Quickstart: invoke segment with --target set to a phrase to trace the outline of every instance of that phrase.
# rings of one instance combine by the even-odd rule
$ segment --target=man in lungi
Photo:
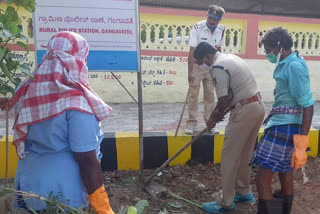
[[[306,163],[307,157],[305,152],[308,144],[308,135],[312,120],[314,102],[310,88],[310,83],[308,67],[304,59],[300,57],[298,51],[292,52],[293,41],[286,29],[279,27],[270,30],[266,33],[262,40],[268,61],[277,64],[272,77],[276,80],[276,85],[274,93],[275,99],[272,110],[265,121],[266,126],[265,131],[254,153],[251,164],[259,166],[256,181],[259,198],[258,209],[258,214],[286,214],[290,213],[293,197],[293,170],[301,167]],[[279,173],[279,177],[281,185],[281,190],[273,194],[271,186],[272,180],[275,173]]]
[[[253,152],[259,130],[263,121],[265,113],[264,106],[262,102],[258,87],[252,72],[245,61],[236,55],[220,53],[208,43],[202,42],[197,47],[194,53],[195,62],[203,69],[209,72],[215,85],[218,102],[207,123],[209,130],[217,123],[223,120],[224,112],[231,108],[230,118],[225,130],[225,138],[222,151],[221,168],[221,174],[222,190],[215,202],[208,202],[203,204],[203,209],[210,213],[223,213],[231,211],[235,209],[235,202],[242,202],[253,203],[255,200],[250,187],[250,167],[248,164]]]

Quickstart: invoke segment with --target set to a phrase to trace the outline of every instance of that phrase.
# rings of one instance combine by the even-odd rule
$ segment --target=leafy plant
[[[26,52],[29,53],[29,49],[25,42],[29,39],[21,33],[23,32],[19,27],[19,16],[18,11],[21,7],[32,13],[35,11],[35,0],[7,0],[7,6],[6,10],[0,9],[0,94],[6,97],[10,94],[13,96],[15,92],[15,88],[20,84],[21,80],[19,77],[15,77],[16,72],[19,71],[26,74],[26,75],[31,76],[29,66],[23,62],[23,61],[27,55],[26,54],[24,58],[17,60],[14,59],[14,55],[8,46],[11,44],[15,44],[20,46],[25,49]]]
[[[45,202],[47,207],[45,211],[41,211],[40,214],[95,214],[95,213],[92,209],[84,211],[82,207],[79,207],[76,209],[68,205],[70,201],[63,201],[61,200],[62,196],[62,194],[53,195],[51,192],[47,198],[46,198],[36,194],[15,190],[13,188],[9,188],[1,187],[0,185],[0,193],[3,195],[0,195],[0,201],[2,196],[9,194],[15,194],[21,196],[22,200],[27,200],[32,198],[40,200]],[[144,200],[139,200],[135,206],[121,206],[120,211],[119,209],[118,214],[143,214],[147,213],[147,212],[149,205],[148,201]],[[31,213],[36,214],[34,210],[27,206],[27,207]]]
[[[15,76],[16,72],[19,71],[27,75],[32,77],[29,66],[23,62],[29,53],[29,49],[25,42],[23,42],[28,40],[28,38],[22,34],[22,32],[19,26],[19,16],[18,11],[21,7],[32,13],[35,11],[35,0],[6,0],[7,6],[6,10],[0,9],[0,94],[7,98],[10,93],[12,97],[15,92],[15,88],[20,84],[21,80],[20,78]],[[8,159],[9,149],[8,141],[9,120],[8,111],[8,107],[5,103],[6,119],[6,157],[5,178],[8,178]],[[27,53],[22,59],[18,60],[14,60],[14,55],[12,51],[9,47],[10,44],[15,44],[24,48]],[[0,97],[0,106],[2,106],[4,101],[7,100]]]
[[[33,198],[40,200],[45,202],[47,206],[45,211],[41,211],[40,214],[95,214],[94,210],[84,211],[82,207],[74,208],[68,205],[68,201],[65,201],[61,202],[61,200],[62,194],[54,195],[51,192],[48,197],[49,198],[46,198],[36,194],[20,191],[8,188],[0,188],[0,194],[1,192],[6,193],[2,195],[10,194],[14,194],[19,196],[25,200]],[[37,212],[31,208],[26,204],[27,208],[28,208],[30,213],[37,214]],[[1,196],[0,199],[1,201]]]
[[[135,206],[121,206],[119,212],[118,210],[118,214],[142,214],[147,213],[147,210],[149,206],[148,201],[144,200],[140,200]]]
[[[135,206],[137,210],[137,214],[144,214],[148,208],[149,206],[148,201],[144,200],[140,200]]]

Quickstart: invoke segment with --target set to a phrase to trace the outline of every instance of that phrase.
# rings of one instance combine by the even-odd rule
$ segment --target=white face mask
[[[208,65],[204,63],[205,64],[200,65],[200,68],[205,71],[210,72],[211,68],[211,66],[208,66]]]
[[[282,48],[281,48],[279,53],[277,57],[276,66],[279,64],[281,55],[282,55]]]

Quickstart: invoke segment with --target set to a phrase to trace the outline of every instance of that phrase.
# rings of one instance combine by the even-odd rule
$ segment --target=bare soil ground
[[[139,172],[135,171],[114,171],[104,173],[106,189],[109,195],[111,205],[116,212],[123,206],[130,205],[134,206],[139,200],[147,200],[149,204],[149,208],[146,213],[151,214],[157,214],[165,209],[169,214],[201,214],[205,212],[198,208],[183,201],[177,199],[167,194],[163,194],[157,198],[150,196],[138,183]],[[219,165],[203,165],[195,163],[191,163],[184,166],[180,165],[173,167],[169,167],[162,171],[163,175],[154,177],[154,181],[162,185],[170,191],[198,204],[208,201],[213,201],[216,194],[220,189],[220,174]],[[291,214],[320,214],[320,205],[319,201],[320,197],[320,158],[309,158],[304,170],[300,169],[294,173],[295,190],[294,201]],[[246,204],[237,204],[237,209],[231,214],[253,214],[257,213],[256,204],[252,205]],[[276,175],[273,182],[273,190],[280,189],[280,183]],[[255,175],[255,168],[252,173],[252,188],[255,195],[257,196],[254,179]],[[151,174],[154,170],[144,170],[145,177]],[[2,209],[6,204],[0,205],[0,213],[9,213]],[[9,202],[13,200],[13,195]],[[0,195],[1,198],[6,196]]]
[[[154,198],[148,194],[137,184],[139,172],[133,171],[115,171],[104,173],[107,192],[108,192],[111,204],[115,211],[118,211],[121,206],[128,205],[134,205],[140,200],[146,200],[150,203],[147,213],[153,214],[157,214],[162,210],[166,209],[168,213],[195,214],[205,213],[204,211],[185,202],[174,198],[167,194],[163,194],[160,198]],[[162,185],[174,193],[196,203],[201,204],[204,202],[214,200],[214,196],[220,189],[220,174],[219,165],[203,165],[194,163],[190,165],[170,167],[166,168],[161,176],[157,176],[154,180]],[[309,158],[308,163],[305,168],[305,173],[300,169],[296,171],[294,175],[295,179],[295,191],[293,208],[291,214],[320,214],[320,205],[319,201],[320,197],[320,158]],[[253,214],[257,213],[256,204],[252,205],[246,204],[237,204],[237,209],[231,213],[246,214]],[[255,195],[257,196],[254,179],[255,175],[255,170],[252,171],[252,188]],[[273,182],[273,190],[279,189],[280,185],[276,175]],[[145,170],[145,176],[150,175],[154,170]],[[183,205],[179,208],[168,205],[173,202],[176,205]]]

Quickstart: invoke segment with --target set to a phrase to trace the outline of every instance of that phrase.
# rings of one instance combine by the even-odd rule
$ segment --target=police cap
[[[210,5],[208,9],[208,17],[218,20],[221,20],[222,16],[224,15],[225,11],[222,7],[215,5]]]

